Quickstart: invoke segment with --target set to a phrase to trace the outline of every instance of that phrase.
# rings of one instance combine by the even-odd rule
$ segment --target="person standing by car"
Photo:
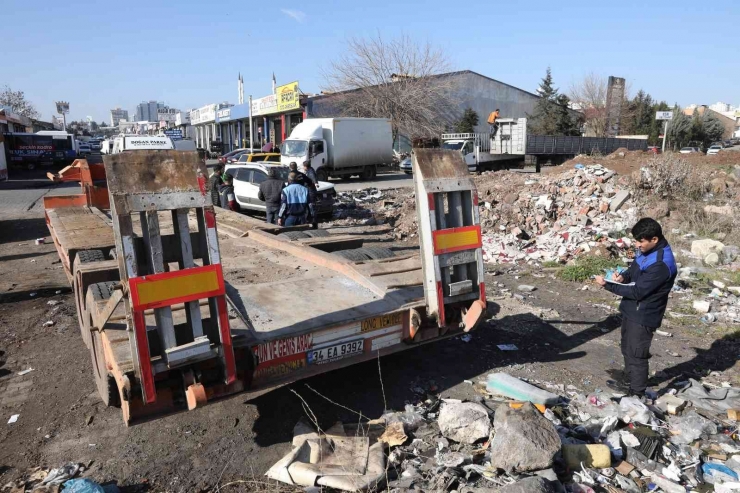
[[[233,184],[233,179],[231,175],[227,173],[224,173],[223,178],[223,182],[219,189],[220,201],[220,205],[222,208],[238,212],[241,210],[239,205],[235,198],[235,194]]]
[[[288,186],[283,189],[281,195],[281,206],[278,216],[278,225],[289,226],[305,224],[309,209],[309,197],[308,188],[296,181],[297,175],[292,171],[288,177]]]
[[[302,165],[304,175],[313,182],[313,185],[318,189],[318,179],[315,171],[312,166],[310,161],[304,161]]]
[[[271,167],[267,169],[268,174],[268,178],[260,184],[258,195],[259,200],[265,202],[266,208],[266,222],[272,224],[277,224],[278,215],[281,205],[281,194],[285,186],[282,180],[278,178],[276,167]]]
[[[643,397],[648,383],[650,350],[653,334],[661,325],[669,297],[678,272],[676,262],[670,246],[664,238],[660,224],[652,218],[642,218],[632,227],[632,235],[639,250],[638,256],[624,273],[616,275],[608,282],[601,276],[596,276],[595,282],[609,291],[621,297],[620,310],[622,315],[621,338],[621,348],[624,359],[624,377],[622,382],[615,382],[614,388],[638,397]]]
[[[309,195],[309,217],[313,229],[318,229],[318,220],[314,211],[314,204],[318,199],[318,195],[317,190],[319,181],[311,179],[308,175],[298,171],[297,164],[298,163],[292,162],[289,165],[290,172],[296,175],[295,182],[307,188]],[[315,178],[315,172],[309,165],[309,169],[313,172]],[[305,168],[305,162],[304,164],[304,170]]]
[[[222,175],[224,173],[224,169],[223,165],[219,164],[215,166],[213,174],[209,178],[209,186],[211,197],[212,204],[215,206],[220,206],[220,186],[223,184]]]

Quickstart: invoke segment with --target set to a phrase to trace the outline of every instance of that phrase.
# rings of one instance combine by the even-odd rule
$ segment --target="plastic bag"
[[[717,433],[717,428],[714,423],[701,417],[694,411],[690,411],[679,417],[673,417],[669,418],[669,422],[672,428],[681,434],[671,436],[670,441],[676,444],[689,444],[701,437],[702,434],[712,435]]]
[[[731,469],[723,464],[715,463],[704,463],[702,466],[702,471],[706,482],[711,484],[738,481],[738,475]]]
[[[73,479],[65,482],[61,493],[119,493],[119,488],[115,485],[108,485],[104,487],[89,479],[85,478],[81,479]]]
[[[652,417],[650,410],[638,398],[632,397],[623,397],[620,401],[619,405],[620,417],[621,420],[627,423],[635,422],[645,424],[649,424]]]
[[[383,416],[387,424],[399,421],[403,423],[405,432],[414,432],[419,426],[425,422],[422,415],[414,410],[413,406],[407,405],[405,412],[388,413]]]

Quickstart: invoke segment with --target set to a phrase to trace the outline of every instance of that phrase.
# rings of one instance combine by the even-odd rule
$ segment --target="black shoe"
[[[606,385],[611,389],[617,392],[624,394],[628,394],[630,389],[629,388],[629,384],[621,381],[611,380],[607,380]]]

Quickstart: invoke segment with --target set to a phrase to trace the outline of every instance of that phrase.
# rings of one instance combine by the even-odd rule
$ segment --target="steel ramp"
[[[120,277],[124,289],[129,335],[136,375],[141,383],[143,402],[148,404],[156,401],[155,375],[160,367],[164,371],[181,367],[187,387],[188,402],[205,399],[205,394],[195,375],[186,366],[192,363],[217,358],[222,362],[224,384],[230,384],[237,380],[214,212],[206,186],[206,170],[196,153],[176,151],[144,151],[104,156]],[[164,251],[160,212],[167,212],[164,217],[170,224],[178,241],[167,243],[169,251]],[[148,333],[145,310],[153,309],[157,342],[153,349]],[[185,303],[186,322],[174,325],[172,305]],[[189,210],[195,210],[199,230],[191,236],[188,220]],[[203,319],[199,300],[207,300],[209,317]],[[134,215],[139,217],[142,235],[137,236],[133,228]],[[199,252],[200,258],[194,258],[194,251]]]
[[[427,315],[436,318],[439,328],[457,322],[457,312],[466,332],[471,330],[485,313],[486,301],[477,190],[460,152],[430,149],[414,149],[413,172],[417,210],[419,215],[419,233],[425,296],[427,304]]]

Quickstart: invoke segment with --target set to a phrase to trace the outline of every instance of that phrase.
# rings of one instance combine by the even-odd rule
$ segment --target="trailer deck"
[[[467,294],[442,293],[442,279],[434,287],[435,307],[443,315],[427,314],[424,271],[419,253],[362,261],[347,260],[336,252],[363,247],[363,236],[337,233],[294,240],[284,233],[308,228],[279,228],[250,217],[219,209],[214,212],[220,228],[216,239],[216,220],[207,219],[213,208],[188,208],[189,184],[186,178],[166,185],[181,195],[162,195],[162,185],[144,184],[134,174],[115,176],[110,197],[110,212],[94,202],[102,195],[92,183],[83,183],[87,205],[78,200],[45,198],[47,224],[76,296],[82,337],[91,352],[99,392],[106,405],[121,405],[126,424],[186,407],[192,409],[214,399],[245,390],[259,392],[284,383],[409,348],[414,345],[471,329],[480,316],[480,309],[471,317],[459,300],[485,299],[483,286],[466,279]],[[214,304],[215,287],[206,289],[210,273],[217,273],[228,307]],[[455,267],[457,273],[473,273],[481,257],[474,255],[479,242],[461,262],[472,262],[471,270]],[[165,176],[173,173],[179,159],[176,151],[169,152]],[[227,351],[233,351],[234,377],[229,380]],[[454,228],[436,232],[464,236],[472,226],[464,226],[458,234]],[[171,210],[156,209],[155,201],[176,203]],[[455,190],[466,190],[467,182],[456,181]],[[443,277],[450,284],[451,264]],[[121,196],[122,181],[131,191]],[[117,224],[128,221],[120,227],[128,236],[116,232]],[[192,328],[202,322],[201,336]],[[145,155],[142,162],[153,162],[154,157]],[[469,222],[478,216],[466,211]],[[227,327],[229,337],[225,339],[221,327]],[[126,206],[142,212],[129,214]],[[170,327],[169,340],[162,324]],[[435,185],[445,178],[434,176]],[[129,274],[121,275],[124,264]]]

